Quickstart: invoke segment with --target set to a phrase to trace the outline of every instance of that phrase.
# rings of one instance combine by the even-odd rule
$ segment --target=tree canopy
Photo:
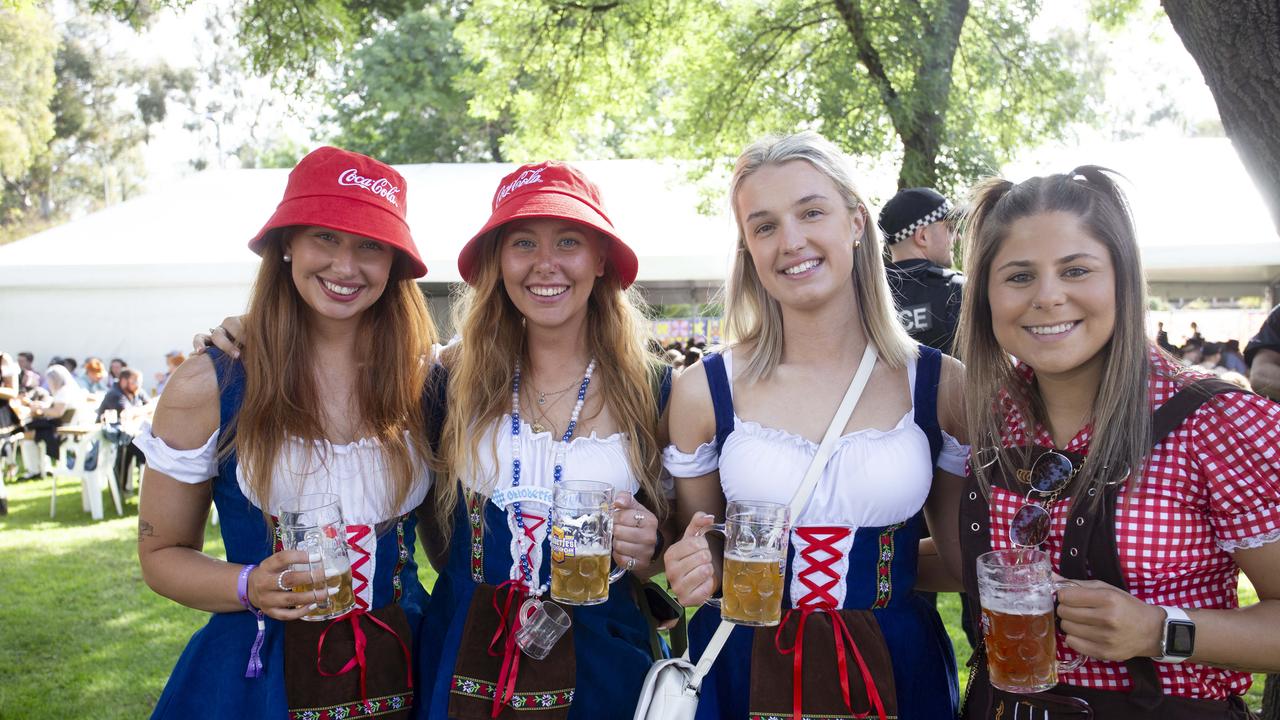
[[[16,5],[10,8],[0,7],[0,180],[14,179],[26,173],[39,156],[54,133],[54,116],[50,108],[55,82],[54,59],[58,44],[50,17],[41,10]]]

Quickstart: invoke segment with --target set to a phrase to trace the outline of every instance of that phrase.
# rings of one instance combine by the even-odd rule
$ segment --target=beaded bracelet
[[[256,616],[257,632],[251,651],[245,675],[246,678],[259,678],[263,676],[263,664],[260,657],[260,650],[264,641],[265,631],[265,623],[264,616],[261,610],[253,606],[248,597],[248,576],[258,564],[248,564],[242,568],[239,574],[237,586],[238,599],[244,608]]]

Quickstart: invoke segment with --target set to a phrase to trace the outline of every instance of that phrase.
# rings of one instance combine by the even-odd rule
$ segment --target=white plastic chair
[[[61,443],[59,465],[54,475],[50,517],[56,517],[57,479],[64,466],[71,466],[70,474],[80,478],[83,510],[90,513],[94,520],[101,520],[103,516],[102,492],[104,483],[110,491],[118,515],[123,516],[122,502],[114,475],[117,447],[103,435],[102,428],[85,433],[77,438],[67,438]],[[99,446],[97,464],[93,470],[85,470],[84,466],[95,440]],[[70,455],[75,455],[72,463]]]

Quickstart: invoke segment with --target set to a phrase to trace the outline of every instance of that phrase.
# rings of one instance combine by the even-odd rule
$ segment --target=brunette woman
[[[977,188],[965,228],[969,289],[965,294],[959,345],[969,367],[965,394],[968,423],[975,445],[972,486],[962,496],[961,536],[966,587],[976,597],[975,560],[981,552],[1021,547],[1046,551],[1055,571],[1076,583],[1059,591],[1057,647],[1062,660],[1083,660],[1046,694],[1016,696],[992,688],[983,658],[979,658],[966,717],[1082,717],[1087,702],[1095,718],[1247,718],[1241,696],[1250,686],[1250,672],[1280,671],[1280,464],[1280,406],[1183,367],[1145,338],[1145,280],[1129,208],[1110,171],[1086,165],[1069,173],[1032,178],[1018,184],[993,178]],[[1236,587],[1243,569],[1261,600],[1241,610]]]

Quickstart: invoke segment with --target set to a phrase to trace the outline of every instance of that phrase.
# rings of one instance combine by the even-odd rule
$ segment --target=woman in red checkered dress
[[[1280,405],[1185,370],[1145,337],[1145,282],[1128,206],[1108,171],[1088,165],[1068,174],[1039,177],[1017,184],[995,178],[978,187],[965,227],[970,292],[965,293],[959,349],[967,364],[966,408],[974,447],[971,487],[962,501],[961,530],[966,588],[976,591],[975,558],[984,551],[1021,546],[1046,550],[1056,571],[1077,584],[1059,591],[1057,644],[1060,659],[1085,658],[1048,693],[1013,695],[991,687],[983,660],[977,663],[965,717],[1082,717],[1086,701],[1096,717],[1158,718],[1248,718],[1241,696],[1250,687],[1250,673],[1280,670],[1280,483]],[[1259,602],[1241,610],[1235,588],[1242,569],[1258,591]],[[1045,463],[1067,463],[1058,482],[1035,486]]]

